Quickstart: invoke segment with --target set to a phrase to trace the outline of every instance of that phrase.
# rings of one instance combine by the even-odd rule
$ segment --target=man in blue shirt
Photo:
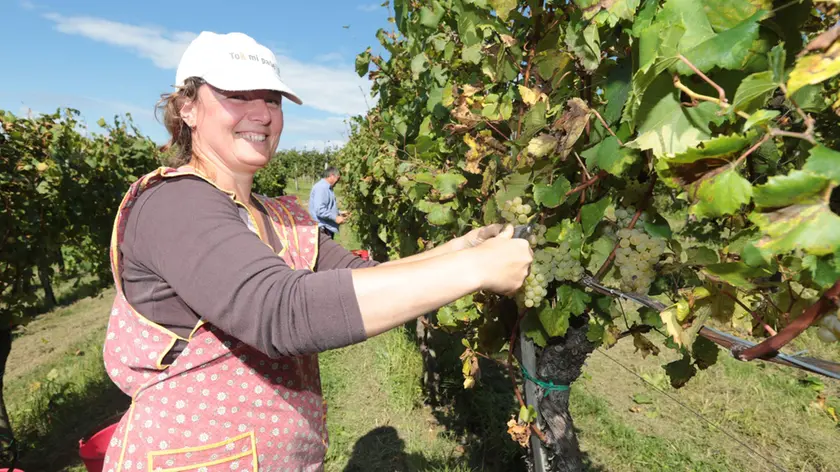
[[[309,202],[309,211],[312,218],[318,222],[319,230],[333,238],[338,231],[338,226],[345,221],[347,215],[343,212],[339,212],[333,188],[340,178],[340,175],[337,169],[333,167],[328,167],[322,174],[323,178],[313,185],[310,195]]]

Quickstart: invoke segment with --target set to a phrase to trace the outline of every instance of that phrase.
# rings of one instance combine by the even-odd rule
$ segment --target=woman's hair
[[[161,95],[161,99],[156,106],[156,112],[162,112],[164,125],[169,133],[171,139],[160,149],[167,153],[171,148],[174,152],[170,156],[168,164],[173,167],[179,167],[189,163],[192,158],[192,140],[191,129],[183,120],[180,114],[180,110],[188,100],[197,100],[199,87],[204,84],[204,80],[196,77],[186,79],[184,85],[171,93]]]

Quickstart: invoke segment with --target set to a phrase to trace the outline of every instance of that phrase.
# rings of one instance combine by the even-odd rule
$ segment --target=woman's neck
[[[251,198],[250,199],[254,175],[249,173],[236,173],[231,170],[215,159],[194,154],[188,165],[223,190],[234,193],[237,200],[246,204],[250,204]]]

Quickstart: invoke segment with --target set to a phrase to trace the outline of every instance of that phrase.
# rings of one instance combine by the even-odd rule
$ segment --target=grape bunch
[[[818,328],[817,335],[819,339],[825,343],[831,343],[840,341],[840,314],[826,314],[818,323]]]
[[[647,233],[639,229],[630,229],[624,228],[618,231],[619,244],[616,250],[615,263],[621,275],[621,290],[635,293],[646,294],[655,277],[654,267],[666,249],[666,244],[664,240],[650,237]]]
[[[569,243],[564,241],[557,247],[549,247],[535,251],[530,271],[518,295],[519,301],[526,307],[530,308],[539,305],[547,294],[547,286],[553,281],[577,281],[583,276],[584,270],[579,261],[572,256]]]
[[[616,223],[619,228],[624,228],[628,227],[634,216],[636,212],[636,208],[629,206],[625,208],[620,207],[615,210]],[[648,221],[648,215],[645,211],[640,216],[639,221]]]
[[[516,198],[504,202],[501,213],[504,220],[513,224],[523,224],[527,222],[532,209],[530,205],[523,203],[521,197],[514,197]]]

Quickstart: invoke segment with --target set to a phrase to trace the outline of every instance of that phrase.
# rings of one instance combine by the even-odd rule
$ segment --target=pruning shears
[[[520,225],[515,225],[514,230],[513,238],[528,239],[533,233],[535,226],[536,218],[536,214],[531,217],[527,223]]]

